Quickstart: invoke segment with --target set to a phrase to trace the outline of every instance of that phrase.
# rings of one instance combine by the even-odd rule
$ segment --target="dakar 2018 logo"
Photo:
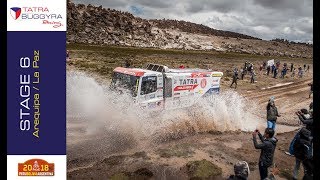
[[[17,7],[13,7],[11,8],[10,9],[10,13],[13,19],[18,21],[21,20],[41,20],[43,25],[44,24],[51,25],[55,28],[57,28],[63,26],[63,25],[60,20],[62,20],[63,19],[61,14],[59,14],[51,13],[48,8],[49,7],[21,7],[23,8]]]
[[[32,159],[28,160],[23,163],[18,163],[18,176],[54,176],[54,163],[48,163],[47,161],[40,159]]]

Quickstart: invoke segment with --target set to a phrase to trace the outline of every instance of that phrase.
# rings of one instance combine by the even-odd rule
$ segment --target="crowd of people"
[[[309,110],[305,109],[302,109],[296,113],[302,126],[293,138],[288,149],[290,150],[285,154],[295,157],[295,165],[293,168],[292,176],[293,180],[297,180],[301,163],[304,170],[303,180],[309,180],[313,179],[313,103],[311,102],[309,106]],[[268,102],[266,109],[267,109],[267,127],[262,135],[257,128],[252,134],[253,136],[253,144],[256,149],[260,149],[261,151],[258,164],[260,176],[260,180],[268,180],[275,179],[273,172],[269,173],[269,168],[276,166],[273,160],[274,154],[278,140],[275,136],[276,129],[275,128],[277,117],[280,117],[274,102],[275,97],[271,97]],[[234,173],[236,174],[230,176],[228,180],[247,180],[250,172],[248,164],[244,161],[240,161],[234,165]],[[256,141],[258,136],[261,142]]]
[[[271,74],[273,78],[277,79],[278,77],[284,79],[288,73],[289,75],[290,71],[291,73],[290,77],[294,78],[296,75],[296,68],[292,62],[289,68],[287,63],[283,63],[283,65],[281,69],[280,68],[281,63],[278,60],[277,62],[272,64],[273,65],[269,65],[264,61],[259,67],[260,74],[262,74],[266,70],[265,75],[270,76],[270,73]],[[230,86],[231,88],[235,83],[235,90],[237,87],[237,83],[238,79],[239,79],[243,80],[247,74],[248,75],[250,76],[250,83],[255,83],[257,74],[255,72],[253,63],[246,61],[242,69],[241,67],[239,72],[238,68],[234,68],[232,79],[232,82]],[[303,67],[301,66],[298,67],[298,78],[302,78],[305,72],[309,72],[310,68],[310,65],[304,64]],[[238,78],[240,74],[241,78]]]

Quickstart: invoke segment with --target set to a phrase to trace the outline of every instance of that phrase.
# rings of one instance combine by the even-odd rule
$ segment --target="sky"
[[[172,19],[188,21],[199,24],[202,24],[215,29],[230,31],[241,33],[267,40],[278,38],[287,39],[291,41],[313,43],[313,0],[70,0],[77,4],[91,4],[97,6],[101,5],[106,8],[110,8],[129,12],[136,16],[146,19]]]

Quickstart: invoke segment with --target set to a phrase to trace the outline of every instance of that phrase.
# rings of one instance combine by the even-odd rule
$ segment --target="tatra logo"
[[[14,20],[18,19],[20,17],[21,13],[21,8],[17,7],[13,7],[9,9],[11,10],[10,13]]]
[[[197,79],[179,79],[180,83],[180,85],[189,85],[192,84],[190,85],[194,84],[198,84]]]
[[[54,176],[54,163],[48,163],[47,161],[40,159],[32,159],[28,160],[23,163],[18,163],[18,176]]]
[[[63,26],[63,24],[60,20],[64,19],[63,18],[61,14],[53,13],[50,11],[49,11],[48,7],[14,7],[10,8],[10,13],[13,19],[16,20],[39,20],[43,23],[42,24],[48,25],[52,25],[55,29],[56,28]]]

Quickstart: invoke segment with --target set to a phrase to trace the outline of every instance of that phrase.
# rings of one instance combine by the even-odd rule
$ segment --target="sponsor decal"
[[[202,79],[200,83],[201,87],[201,88],[205,88],[207,84],[207,83],[206,79]]]
[[[49,163],[46,161],[42,159],[32,159],[28,160],[23,163],[18,163],[18,176],[54,176],[54,163]]]
[[[198,83],[197,79],[179,79],[180,85],[187,85],[194,84],[198,84]]]
[[[180,91],[187,90],[191,90],[195,89],[198,85],[199,84],[193,84],[195,85],[190,85],[176,86],[174,89],[174,91]]]
[[[191,76],[192,78],[199,77],[210,77],[211,72],[200,72],[198,73],[192,73]]]
[[[219,81],[220,80],[216,79],[212,81],[212,83],[211,87],[219,86]]]
[[[61,14],[57,14],[53,12],[50,11],[48,7],[11,7],[10,9],[10,13],[13,19],[16,20],[39,20],[43,24],[47,25],[51,25],[55,28],[58,28],[64,25],[62,23],[61,20],[63,19]]]
[[[214,73],[213,72],[212,77],[221,77],[223,75],[220,73]]]

